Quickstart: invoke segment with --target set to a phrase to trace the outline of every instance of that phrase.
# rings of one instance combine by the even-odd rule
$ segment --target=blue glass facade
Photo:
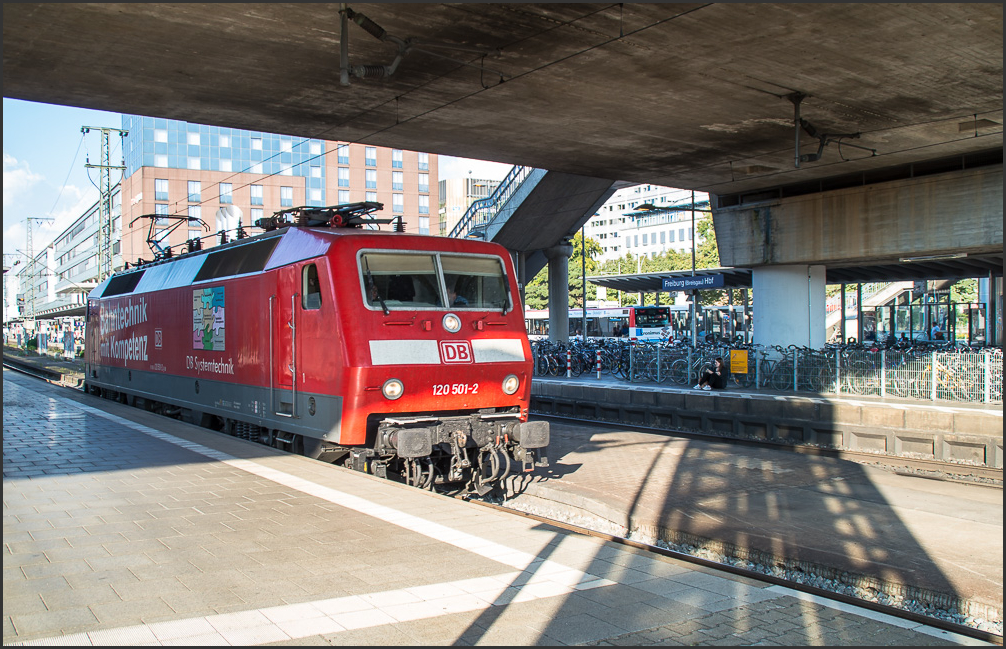
[[[129,136],[123,140],[127,178],[142,167],[154,167],[240,173],[258,173],[266,175],[281,175],[284,168],[289,168],[292,176],[304,178],[308,198],[312,189],[321,190],[320,196],[325,196],[325,141],[321,140],[196,124],[183,121],[122,114],[122,128],[129,131]],[[321,167],[321,173],[312,176],[310,167]],[[308,199],[308,204],[321,205],[322,201]]]

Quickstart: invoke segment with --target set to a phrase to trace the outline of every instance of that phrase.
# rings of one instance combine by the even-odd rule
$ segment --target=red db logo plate
[[[469,364],[474,362],[471,344],[467,341],[440,341],[440,354],[442,362],[446,364]]]

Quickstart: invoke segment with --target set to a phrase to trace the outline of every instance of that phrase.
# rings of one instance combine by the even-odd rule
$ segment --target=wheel
[[[778,390],[793,390],[793,366],[787,362],[780,362],[775,367],[772,373],[770,384],[773,389]]]
[[[690,382],[690,372],[687,360],[682,358],[679,358],[672,362],[669,371],[671,381],[682,386]]]

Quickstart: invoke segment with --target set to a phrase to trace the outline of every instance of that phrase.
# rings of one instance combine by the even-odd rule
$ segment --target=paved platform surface
[[[978,603],[1001,613],[1003,605],[1003,488],[946,482],[905,475],[836,458],[811,456],[763,446],[741,446],[601,425],[551,421],[550,465],[537,479],[515,478],[513,506],[548,515],[575,510],[586,527],[599,520],[665,540],[711,539],[702,545],[716,550],[725,545],[765,557],[768,565],[784,559],[865,575]]]
[[[574,534],[513,515],[493,511],[286,454],[116,404],[50,386],[4,370],[4,644],[424,644],[867,644],[940,645],[981,643],[926,627],[836,604]]]

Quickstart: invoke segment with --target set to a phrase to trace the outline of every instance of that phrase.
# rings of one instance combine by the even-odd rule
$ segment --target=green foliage
[[[582,233],[577,232],[572,241],[573,250],[568,267],[569,307],[582,306],[583,294],[583,286],[582,273],[585,264],[587,276],[598,274],[601,265],[594,259],[602,254],[602,249],[599,243],[590,237],[586,239],[586,252],[584,256],[584,243]],[[548,270],[547,265],[525,287],[525,305],[533,309],[543,309],[548,307]],[[596,286],[588,283],[587,288],[587,300],[596,299]]]
[[[951,301],[958,303],[976,303],[978,300],[978,280],[973,278],[959,281],[954,284],[951,288]]]

